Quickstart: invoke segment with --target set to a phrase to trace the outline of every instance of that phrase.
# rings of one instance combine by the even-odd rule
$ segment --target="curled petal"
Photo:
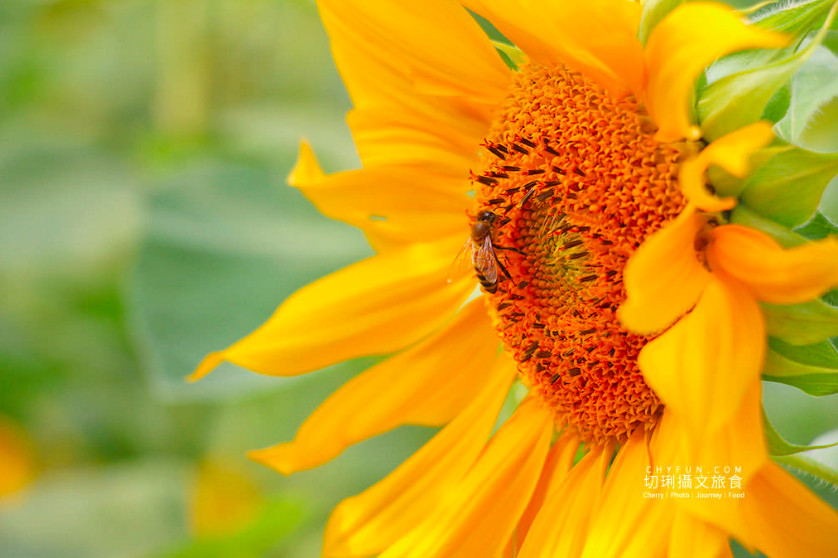
[[[674,141],[684,138],[694,140],[700,138],[700,130],[692,124],[689,108],[695,82],[706,66],[719,57],[735,51],[750,48],[778,48],[786,45],[787,39],[782,35],[747,25],[734,13],[733,9],[716,3],[690,2],[681,5],[674,10],[655,27],[646,46],[645,57],[649,75],[647,87],[647,108],[659,127],[656,138],[661,141]]]
[[[713,276],[708,283],[695,308],[664,334],[648,343],[641,351],[638,362],[645,379],[670,410],[686,423],[689,437],[696,445],[702,443],[708,434],[716,431],[731,419],[739,409],[748,390],[759,378],[765,351],[765,326],[759,305],[745,288],[737,284],[728,284]]]
[[[745,284],[757,299],[774,304],[796,304],[814,299],[838,285],[838,239],[830,237],[791,248],[785,249],[767,235],[755,229],[738,225],[724,225],[713,230],[707,252],[708,261],[714,270],[718,270]]]
[[[648,334],[663,330],[688,311],[695,303],[709,279],[709,274],[699,261],[694,247],[696,236],[706,222],[705,218],[697,213],[692,206],[688,206],[675,220],[645,240],[629,261],[624,272],[624,283],[628,297],[618,311],[618,316],[624,326],[635,333]]]
[[[717,165],[738,177],[744,177],[748,173],[750,154],[768,144],[774,136],[769,122],[761,121],[747,126],[720,138],[709,145],[695,157],[683,163],[679,172],[679,182],[682,191],[692,203],[704,211],[715,212],[731,209],[737,204],[734,197],[719,198],[709,192],[705,184],[705,171],[712,165]]]

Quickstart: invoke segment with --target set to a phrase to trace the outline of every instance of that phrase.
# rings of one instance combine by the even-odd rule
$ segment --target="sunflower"
[[[786,249],[759,228],[730,222],[739,195],[724,195],[706,176],[721,169],[729,180],[748,176],[753,155],[774,140],[770,123],[751,120],[709,140],[694,115],[696,82],[711,62],[735,50],[784,48],[789,37],[745,23],[733,10],[718,4],[659,2],[654,10],[626,0],[464,1],[427,0],[423,3],[321,0],[318,7],[354,108],[348,117],[363,168],[326,176],[306,143],[290,179],[324,214],[362,228],[377,255],[316,281],[291,296],[261,328],[223,351],[208,355],[193,375],[196,380],[224,360],[269,375],[291,376],[364,355],[392,355],[342,386],[304,422],[293,441],[251,453],[253,458],[285,474],[321,465],[356,442],[405,424],[445,427],[383,481],[338,505],[326,526],[324,557],[540,556],[729,556],[729,538],[772,556],[838,556],[838,515],[768,457],[761,411],[761,379],[767,343],[764,303],[790,305],[811,301],[838,284],[838,241],[831,238]],[[742,498],[707,499],[698,478],[709,472],[723,488],[741,487]],[[679,497],[657,498],[649,480],[679,470]],[[527,389],[513,413],[494,431],[501,409],[517,381]],[[510,43],[491,43],[472,13],[491,22]],[[472,273],[450,271],[460,249],[471,262]]]

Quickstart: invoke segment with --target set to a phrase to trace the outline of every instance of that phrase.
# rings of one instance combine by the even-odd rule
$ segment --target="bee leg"
[[[510,247],[500,246],[496,244],[492,244],[494,249],[502,250],[506,250],[515,252],[523,256],[527,255],[522,251],[521,250],[514,247]]]
[[[496,262],[498,266],[506,277],[507,277],[511,282],[512,278],[510,274],[504,265],[503,265],[495,252],[493,252],[493,255]]]

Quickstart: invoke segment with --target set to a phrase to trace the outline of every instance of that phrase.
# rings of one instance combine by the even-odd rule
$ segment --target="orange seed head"
[[[486,292],[489,309],[504,346],[515,357],[523,382],[555,411],[557,425],[572,428],[587,442],[625,441],[637,427],[653,428],[662,410],[662,404],[646,384],[637,365],[637,355],[649,338],[623,330],[616,317],[616,310],[626,297],[621,275],[628,260],[644,239],[679,214],[685,204],[677,185],[677,172],[684,146],[654,141],[655,125],[632,95],[615,98],[585,77],[566,68],[529,65],[521,70],[486,140],[486,165],[474,178],[478,210],[494,212],[491,237],[499,263],[508,273],[499,272],[496,292]]]

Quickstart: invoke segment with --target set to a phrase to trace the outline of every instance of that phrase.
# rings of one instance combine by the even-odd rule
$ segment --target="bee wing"
[[[473,262],[474,268],[482,274],[489,283],[495,283],[498,278],[498,267],[495,258],[495,253],[490,235],[487,235],[479,247],[473,251]]]
[[[473,255],[474,247],[472,240],[469,237],[466,241],[451,264],[447,277],[447,282],[450,283],[462,277],[470,267],[470,263],[467,255]]]

